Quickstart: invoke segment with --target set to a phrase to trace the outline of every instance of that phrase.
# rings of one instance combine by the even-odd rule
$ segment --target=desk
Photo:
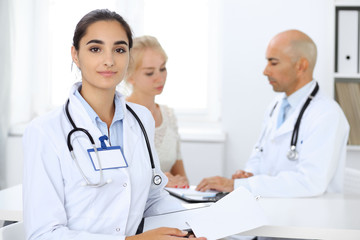
[[[22,213],[22,185],[16,185],[16,186],[2,190],[0,192],[0,220],[15,221],[22,221],[23,218]]]
[[[294,198],[290,199],[282,198],[261,198],[259,202],[268,218],[270,224],[253,230],[242,233],[241,235],[277,237],[318,239],[335,240],[344,239],[348,240],[353,239],[360,240],[360,196],[355,196],[336,194],[327,194],[323,196],[311,198]],[[22,221],[22,186],[18,185],[14,187],[0,191],[0,220],[18,221]]]
[[[336,194],[327,194],[321,197],[305,198],[294,198],[290,199],[282,198],[261,198],[259,202],[268,218],[270,224],[253,230],[242,233],[241,235],[277,237],[291,238],[291,237],[311,239],[348,239],[360,239],[360,196],[355,196]]]

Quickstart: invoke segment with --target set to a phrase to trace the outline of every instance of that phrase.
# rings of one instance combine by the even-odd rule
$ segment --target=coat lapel
[[[279,114],[279,109],[275,112],[274,116],[272,119],[272,123],[274,127],[272,133],[271,137],[272,141],[275,138],[283,135],[293,131],[294,130],[294,126],[296,122],[300,112],[308,97],[313,89],[312,87],[311,92],[309,89],[309,92],[304,95],[299,103],[296,107],[295,111],[293,111],[291,115],[289,115],[283,124],[277,129],[276,128],[277,119]],[[281,105],[281,101],[280,100],[279,105]]]
[[[123,144],[124,142],[123,150],[126,160],[128,163],[132,160],[137,141],[139,140],[139,134],[141,134],[140,128],[137,125],[136,119],[132,116],[130,112],[126,110],[125,100],[123,96],[119,96],[121,101],[122,108],[124,109],[123,132]],[[71,116],[77,127],[87,129],[94,139],[96,147],[100,147],[99,137],[102,136],[102,133],[92,121],[83,107],[80,101],[72,94],[70,94],[70,101],[69,108]],[[89,141],[89,148],[91,146]]]
[[[298,114],[298,112],[296,111],[292,113],[281,126],[277,129],[276,129],[274,137],[278,137],[279,136],[287,133],[291,131],[293,131],[294,127]]]
[[[279,109],[271,120],[272,122],[273,130],[271,136],[271,138],[272,140],[278,137],[288,133],[288,132],[292,132],[299,112],[299,108],[295,111],[289,116],[287,118],[279,128],[276,128],[277,124],[278,114],[279,116]],[[281,104],[281,103],[282,102],[278,103]]]
[[[100,148],[100,144],[99,137],[103,135],[96,125],[90,118],[84,107],[82,105],[80,101],[73,95],[71,95],[70,98],[69,110],[72,118],[78,128],[83,128],[88,131],[93,138],[96,146]],[[78,134],[84,134],[79,132],[80,133],[74,133],[75,135]]]

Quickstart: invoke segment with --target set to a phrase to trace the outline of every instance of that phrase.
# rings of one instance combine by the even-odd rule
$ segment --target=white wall
[[[222,127],[227,136],[225,146],[222,141],[217,143],[205,141],[201,142],[184,141],[182,146],[185,165],[192,184],[197,184],[200,179],[211,175],[222,175],[229,176],[237,169],[243,167],[259,134],[264,111],[269,101],[275,95],[262,72],[265,65],[265,50],[270,39],[277,33],[287,29],[298,29],[303,31],[313,38],[318,47],[318,60],[315,72],[315,77],[320,83],[320,87],[326,91],[329,95],[333,95],[333,76],[334,26],[334,10],[333,1],[327,0],[304,0],[300,1],[290,0],[253,0],[249,1],[233,0],[223,0],[216,3],[219,7],[219,22],[220,34],[219,38],[220,60],[221,102]],[[17,161],[21,161],[21,141],[10,142],[6,171],[7,186],[18,182],[21,171]],[[357,152],[351,151],[348,157],[352,159],[350,166],[360,167],[357,163]]]
[[[298,29],[305,32],[314,40],[318,47],[318,60],[314,77],[320,82],[320,87],[332,96],[333,82],[332,78],[333,64],[333,31],[334,26],[332,18],[334,8],[331,0],[304,0],[300,1],[290,0],[274,0],[270,1],[262,0],[241,1],[233,0],[221,1],[220,25],[222,42],[219,43],[221,47],[222,81],[222,119],[223,129],[228,135],[225,153],[225,176],[230,176],[235,169],[242,168],[250,154],[251,150],[257,139],[260,131],[263,115],[269,101],[273,98],[274,94],[266,78],[262,73],[266,63],[265,58],[265,53],[268,42],[275,34],[288,29]]]
[[[184,164],[185,169],[188,178],[191,185],[197,185],[204,177],[215,176],[223,176],[223,162],[219,160],[224,158],[224,144],[217,142],[182,142],[182,153]]]

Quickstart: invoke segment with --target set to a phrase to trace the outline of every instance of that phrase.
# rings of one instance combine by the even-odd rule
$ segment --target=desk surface
[[[324,239],[360,239],[360,196],[356,196],[335,194],[327,194],[323,196],[311,198],[294,198],[290,199],[282,198],[261,198],[259,202],[268,218],[270,224],[253,230],[242,233],[241,235],[279,237],[288,237]],[[0,191],[0,220],[18,221],[22,221],[22,186],[18,185],[11,188],[5,189]]]
[[[260,236],[287,237],[326,239],[360,239],[360,196],[356,196],[335,194],[327,194],[323,196],[310,198],[294,198],[290,199],[282,198],[261,198],[259,202],[268,218],[270,224],[241,234],[241,235]]]
[[[23,218],[22,213],[22,185],[16,185],[16,186],[2,190],[0,192],[0,220],[15,221],[22,221]]]

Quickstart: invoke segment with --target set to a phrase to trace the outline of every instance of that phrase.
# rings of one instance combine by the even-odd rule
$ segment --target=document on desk
[[[145,219],[144,227],[144,231],[160,227],[173,227],[181,229],[191,228],[197,237],[205,237],[209,240],[219,239],[246,231],[268,224],[268,222],[263,211],[258,203],[250,192],[244,188],[240,187],[210,206],[202,208],[194,209],[150,217]]]
[[[215,201],[210,199],[216,197],[216,195],[220,192],[216,191],[210,190],[204,192],[196,191],[196,186],[189,186],[191,187],[186,189],[178,188],[164,188],[173,196],[179,198],[187,202],[193,202],[191,203],[202,202],[213,202]]]

